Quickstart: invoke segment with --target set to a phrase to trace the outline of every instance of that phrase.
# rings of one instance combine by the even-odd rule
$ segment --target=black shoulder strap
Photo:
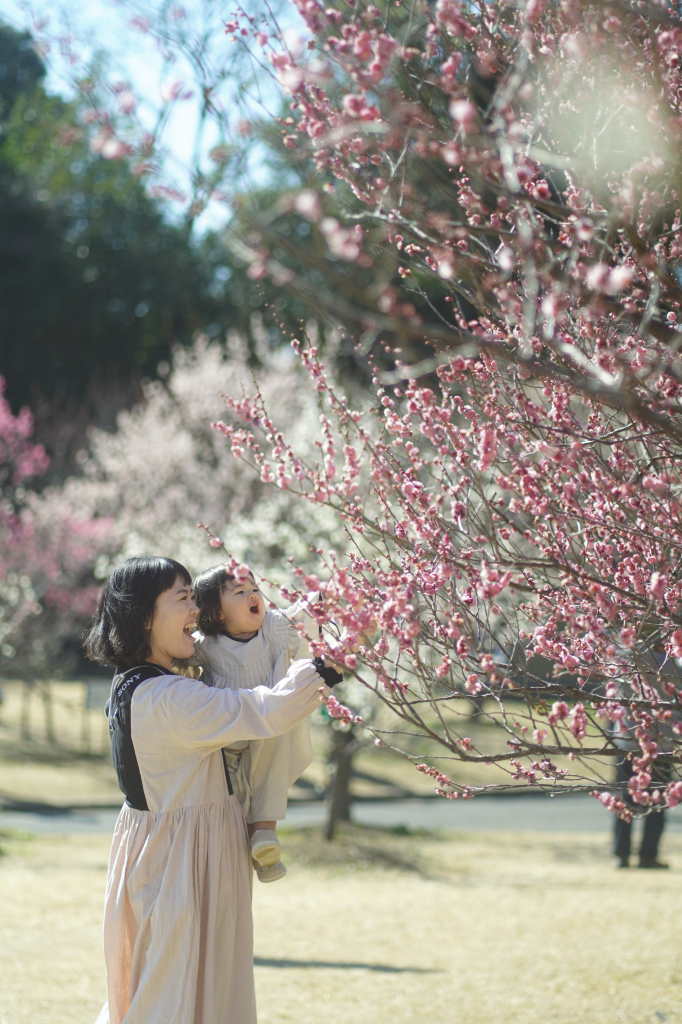
[[[113,762],[117,775],[119,787],[125,796],[126,804],[138,810],[149,810],[143,787],[140,771],[131,735],[131,703],[134,692],[140,684],[153,677],[171,674],[166,670],[149,662],[115,675],[112,684],[111,696],[108,705],[108,718]]]

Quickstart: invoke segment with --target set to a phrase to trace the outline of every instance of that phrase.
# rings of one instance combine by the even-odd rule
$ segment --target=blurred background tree
[[[243,287],[231,295],[229,255],[214,241],[192,242],[186,223],[170,223],[160,202],[150,197],[141,180],[126,162],[93,152],[81,123],[83,111],[79,104],[48,95],[44,87],[45,69],[28,34],[0,27],[0,365],[7,381],[7,395],[14,409],[29,401],[36,417],[36,433],[52,456],[52,475],[71,469],[86,426],[92,423],[113,427],[117,410],[140,397],[140,380],[156,376],[158,364],[168,360],[174,346],[190,343],[199,328],[214,336],[243,321]]]

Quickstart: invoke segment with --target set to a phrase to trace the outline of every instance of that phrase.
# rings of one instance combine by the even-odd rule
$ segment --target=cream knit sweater
[[[318,626],[308,613],[309,601],[315,596],[310,594],[286,611],[267,611],[262,628],[250,641],[235,640],[223,634],[211,637],[198,635],[192,664],[202,667],[205,684],[219,688],[250,689],[263,684],[271,688],[285,676],[293,661],[313,657],[308,641],[296,625],[300,625],[309,638],[317,637]],[[242,805],[247,821],[280,820],[286,816],[286,799],[288,789],[314,759],[307,718],[284,735],[265,740],[243,741],[225,749],[225,758],[233,780],[235,793]]]

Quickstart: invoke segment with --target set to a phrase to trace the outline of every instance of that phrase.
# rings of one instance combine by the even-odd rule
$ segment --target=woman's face
[[[263,597],[254,579],[250,578],[243,582],[233,580],[226,583],[221,592],[221,609],[222,619],[225,631],[234,636],[253,635],[262,627],[265,616],[265,605]]]
[[[150,633],[150,642],[151,652],[149,660],[162,667],[170,669],[172,659],[188,659],[194,652],[194,642],[191,635],[196,628],[196,621],[198,609],[192,598],[191,587],[178,575],[173,586],[157,598]]]

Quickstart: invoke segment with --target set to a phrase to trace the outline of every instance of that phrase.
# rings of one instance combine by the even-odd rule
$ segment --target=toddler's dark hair
[[[157,556],[131,557],[115,567],[104,584],[91,628],[84,637],[83,650],[90,660],[122,669],[134,667],[146,661],[151,652],[149,640],[153,615],[158,597],[172,587],[178,577],[191,586],[191,575],[185,567],[173,559]]]
[[[234,575],[227,572],[225,565],[221,564],[203,571],[193,582],[194,599],[199,609],[198,623],[200,631],[206,636],[216,636],[223,632],[224,628],[221,616],[221,592],[224,586],[235,579]]]

